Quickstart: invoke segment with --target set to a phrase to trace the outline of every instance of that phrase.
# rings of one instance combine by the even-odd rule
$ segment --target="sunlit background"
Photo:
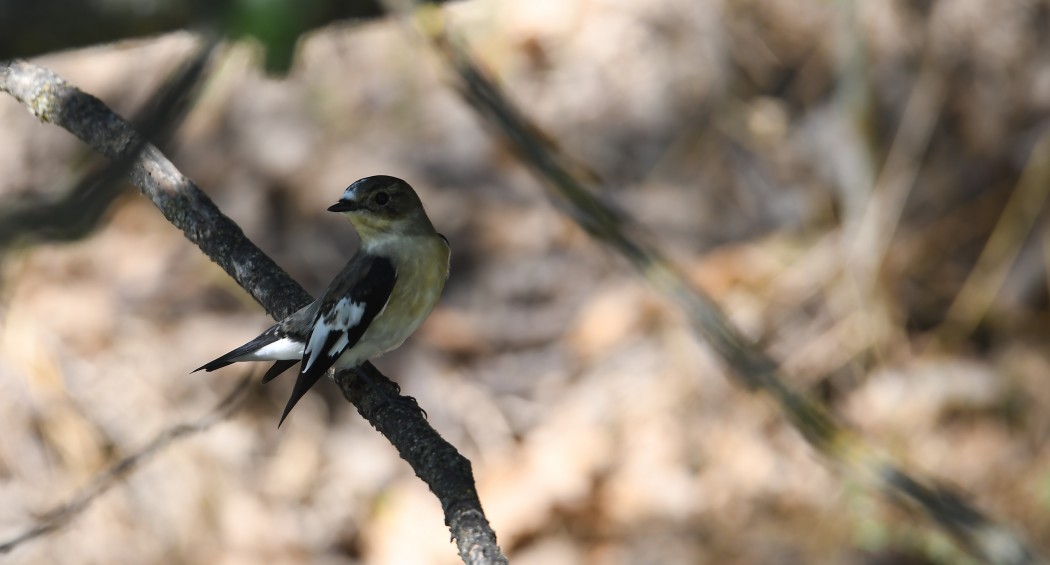
[[[1048,307],[1050,144],[1050,1],[845,2],[777,0],[623,2],[618,0],[501,2],[470,0],[448,8],[451,21],[511,95],[568,154],[600,175],[606,195],[636,220],[748,335],[784,364],[795,386],[815,393],[873,444],[966,493],[968,499],[1050,553],[1050,360]],[[818,457],[769,402],[735,386],[676,309],[548,202],[538,181],[457,96],[440,61],[408,26],[389,21],[327,27],[304,37],[288,76],[267,76],[250,41],[223,46],[189,114],[164,150],[259,246],[316,295],[356,248],[352,227],[324,210],[356,178],[383,173],[408,179],[453,248],[452,275],[440,305],[414,338],[376,363],[426,409],[431,424],[472,461],[482,502],[509,560],[517,565],[683,563],[960,563],[967,559],[927,522],[852,483]],[[244,365],[209,374],[188,372],[253,337],[271,323],[262,309],[131,188],[92,233],[73,243],[20,242],[4,251],[0,268],[0,542],[21,532],[165,430],[208,414],[245,372]],[[246,406],[224,422],[161,451],[63,529],[14,549],[4,562],[29,563],[459,563],[436,498],[327,380],[305,397],[280,430],[275,426],[293,381],[288,375],[266,386],[254,383]],[[125,116],[133,116],[199,43],[187,32],[34,58]],[[0,97],[0,206],[31,195],[60,195],[99,162],[69,133],[38,121],[7,95]]]

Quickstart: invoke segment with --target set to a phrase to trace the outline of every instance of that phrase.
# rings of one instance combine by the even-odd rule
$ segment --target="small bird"
[[[361,247],[318,299],[269,328],[256,338],[195,370],[212,371],[236,362],[273,360],[277,362],[263,376],[264,384],[301,361],[298,377],[279,423],[279,427],[298,401],[330,368],[338,370],[354,367],[400,346],[419,326],[434,308],[448,277],[450,250],[447,239],[436,232],[412,186],[399,178],[379,175],[360,179],[347,188],[339,201],[327,210],[345,214],[360,236]]]

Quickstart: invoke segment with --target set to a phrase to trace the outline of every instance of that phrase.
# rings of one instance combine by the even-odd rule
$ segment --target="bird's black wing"
[[[387,258],[361,253],[344,268],[325,292],[313,322],[312,331],[307,341],[299,374],[291,396],[281,417],[281,424],[297,402],[335,362],[343,353],[356,345],[373,320],[385,307],[397,280],[396,270],[392,262]]]

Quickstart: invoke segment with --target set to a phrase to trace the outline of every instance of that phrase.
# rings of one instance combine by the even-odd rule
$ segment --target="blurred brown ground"
[[[1050,554],[1050,350],[1047,346],[1050,240],[1045,201],[1050,105],[1050,2],[859,2],[851,19],[845,3],[774,1],[544,2],[469,2],[452,8],[452,18],[514,98],[569,152],[606,177],[609,191],[750,334],[786,365],[799,387],[812,388],[877,445],[960,489]],[[538,184],[487,132],[448,87],[437,59],[393,22],[318,31],[303,44],[294,70],[284,81],[263,77],[250,46],[230,47],[168,153],[267,252],[312,292],[319,292],[355,247],[351,227],[324,210],[353,179],[388,173],[411,181],[454,248],[452,275],[442,303],[416,337],[377,363],[428,411],[432,425],[472,460],[483,504],[513,564],[959,562],[959,555],[933,529],[872,497],[825,466],[768,403],[735,388],[672,307],[547,203]],[[256,305],[137,194],[127,194],[98,232],[74,244],[30,246],[5,255],[0,286],[0,539],[15,534],[162,430],[206,413],[233,385],[240,371],[189,375],[189,371],[253,336],[270,323]],[[252,392],[247,407],[227,422],[164,451],[58,533],[26,544],[3,559],[13,563],[457,563],[436,499],[328,382],[307,396],[280,431],[275,422],[292,385],[288,376]],[[44,56],[39,61],[128,117],[195,43],[187,35]],[[59,190],[73,181],[86,163],[86,150],[66,132],[39,123],[9,97],[0,97],[0,198]]]

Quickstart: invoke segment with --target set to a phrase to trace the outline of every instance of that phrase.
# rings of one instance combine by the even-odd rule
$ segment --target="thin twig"
[[[1050,195],[1050,132],[1045,132],[1033,147],[1024,170],[975,265],[952,303],[938,332],[942,339],[949,341],[961,339],[970,334],[990,309],[1025,241],[1044,212],[1046,203]]]
[[[237,384],[231,392],[226,395],[212,411],[195,421],[181,424],[165,429],[140,449],[124,457],[104,472],[93,479],[91,483],[68,501],[44,513],[32,527],[6,541],[0,543],[0,554],[7,553],[24,543],[60,529],[83,512],[99,497],[129,474],[177,441],[202,432],[223,421],[242,406],[251,380],[251,374],[246,374]]]

